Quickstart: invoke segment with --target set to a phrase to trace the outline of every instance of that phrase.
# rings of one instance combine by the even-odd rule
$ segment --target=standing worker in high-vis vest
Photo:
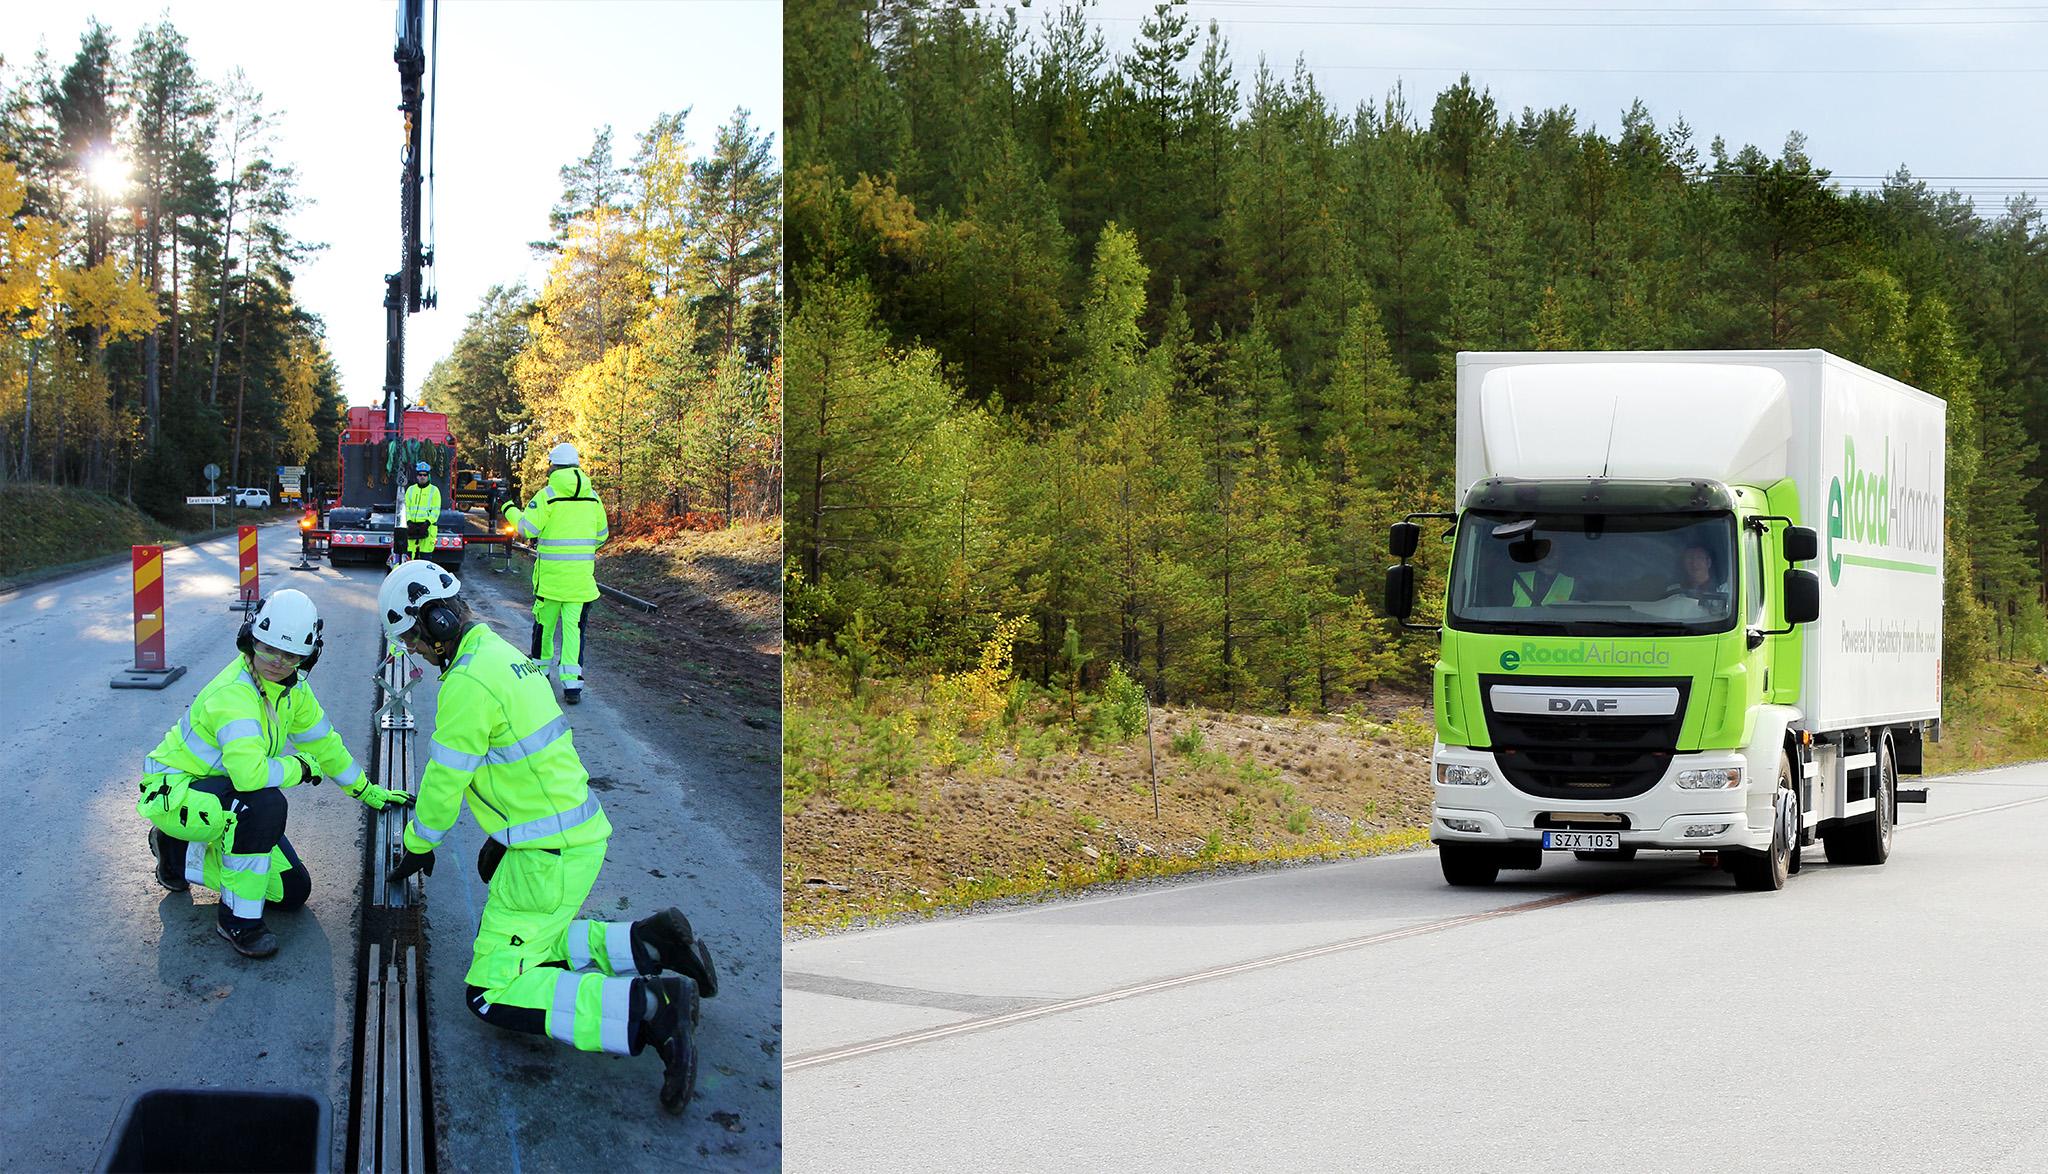
[[[582,642],[589,604],[600,596],[594,575],[596,551],[610,537],[604,507],[581,468],[576,448],[566,441],[549,450],[550,473],[546,484],[526,508],[508,507],[504,516],[516,524],[518,534],[534,541],[536,558],[533,574],[535,622],[530,656],[546,664],[556,658],[556,625],[560,626],[559,672],[565,704],[579,704],[583,685]]]
[[[244,956],[267,957],[279,948],[262,917],[266,904],[287,911],[303,906],[312,889],[309,874],[284,833],[288,814],[283,789],[329,776],[372,809],[411,802],[411,795],[370,784],[326,718],[307,681],[323,642],[317,609],[303,592],[288,588],[272,594],[237,634],[238,656],[202,689],[189,712],[146,758],[137,812],[154,826],[148,839],[156,860],[156,881],[167,890],[183,892],[194,882],[220,891],[216,931]]]
[[[414,483],[406,487],[402,502],[405,538],[397,554],[398,562],[413,558],[430,558],[434,550],[438,532],[438,519],[442,508],[439,488],[431,483],[432,467],[427,461],[420,461],[415,466]]]
[[[540,667],[472,616],[454,576],[430,562],[413,560],[392,571],[379,591],[379,610],[387,636],[442,670],[418,804],[403,834],[404,858],[390,874],[393,881],[433,869],[434,853],[457,821],[464,801],[487,836],[476,865],[488,888],[466,981],[468,1006],[482,1021],[504,1029],[552,1037],[582,1050],[637,1055],[651,1045],[665,1064],[659,1101],[668,1111],[681,1113],[694,1087],[696,1055],[692,1034],[700,998],[716,995],[717,981],[710,954],[679,909],[671,908],[631,924],[577,918],[600,873],[611,829],[575,750],[573,733]]]

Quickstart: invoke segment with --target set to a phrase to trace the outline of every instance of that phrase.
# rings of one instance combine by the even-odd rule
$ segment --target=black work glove
[[[321,777],[314,769],[310,761],[304,755],[295,756],[301,768],[301,785],[309,784],[316,786],[320,783]]]
[[[477,859],[477,870],[482,881],[488,886],[506,851],[506,846],[493,839],[487,838],[481,846]]]
[[[391,883],[400,883],[415,873],[422,872],[431,876],[434,866],[434,854],[430,851],[426,853],[415,853],[407,849],[397,867],[389,874],[388,879]]]

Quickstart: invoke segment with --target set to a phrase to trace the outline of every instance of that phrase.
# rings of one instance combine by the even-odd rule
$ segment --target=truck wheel
[[[1830,862],[1855,865],[1882,865],[1888,858],[1895,829],[1893,799],[1896,792],[1897,771],[1889,740],[1880,742],[1878,766],[1872,797],[1876,800],[1874,813],[1870,818],[1844,826],[1839,826],[1823,837]]]
[[[1439,843],[1440,864],[1446,883],[1456,887],[1481,887],[1491,885],[1496,881],[1500,867],[1498,857],[1489,845],[1454,843]]]
[[[1751,891],[1775,891],[1783,888],[1790,873],[1798,817],[1798,804],[1791,786],[1790,761],[1781,754],[1778,784],[1774,799],[1773,835],[1769,850],[1762,854],[1745,853],[1726,857],[1726,866],[1740,889]]]
[[[1638,849],[1632,845],[1624,845],[1615,850],[1575,850],[1574,855],[1578,860],[1591,862],[1626,862],[1635,859]]]

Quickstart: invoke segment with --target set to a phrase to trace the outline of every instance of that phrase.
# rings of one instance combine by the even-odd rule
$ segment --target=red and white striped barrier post
[[[163,549],[160,545],[132,546],[134,638],[134,666],[110,680],[110,687],[162,689],[184,673],[184,667],[168,665],[165,631],[165,597],[163,581]]]
[[[257,527],[249,525],[238,526],[239,582],[236,602],[231,605],[231,610],[254,611],[258,607],[260,599],[257,563]]]

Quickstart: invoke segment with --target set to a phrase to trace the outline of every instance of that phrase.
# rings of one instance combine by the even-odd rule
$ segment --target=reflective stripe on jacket
[[[239,791],[298,785],[301,773],[296,754],[312,760],[321,775],[347,787],[361,783],[364,774],[327,718],[308,684],[286,686],[255,678],[240,654],[202,689],[186,715],[170,729],[144,762],[144,773],[182,775],[193,778],[225,775]]]
[[[441,496],[438,487],[430,483],[425,485],[412,484],[406,488],[403,499],[406,520],[410,523],[432,523],[437,522],[441,507]]]
[[[536,545],[533,584],[536,597],[565,602],[586,602],[598,598],[594,564],[597,550],[609,537],[606,513],[590,482],[578,467],[554,469],[545,486],[527,508],[507,507],[504,517],[515,523],[518,535]]]
[[[1530,570],[1518,572],[1513,581],[1513,606],[1520,607],[1533,606],[1537,601],[1537,589],[1540,584],[1543,588],[1540,601],[1544,605],[1570,601],[1576,582],[1571,576],[1561,574],[1553,575],[1547,583],[1543,583],[1539,572]]]
[[[602,842],[612,829],[598,802],[589,792],[587,775],[575,751],[569,723],[555,699],[544,669],[480,623],[464,634],[450,668],[443,674],[414,814],[404,830],[405,847],[414,852],[430,851],[441,843],[458,818],[465,795],[480,827],[493,839],[512,847],[560,848]]]

